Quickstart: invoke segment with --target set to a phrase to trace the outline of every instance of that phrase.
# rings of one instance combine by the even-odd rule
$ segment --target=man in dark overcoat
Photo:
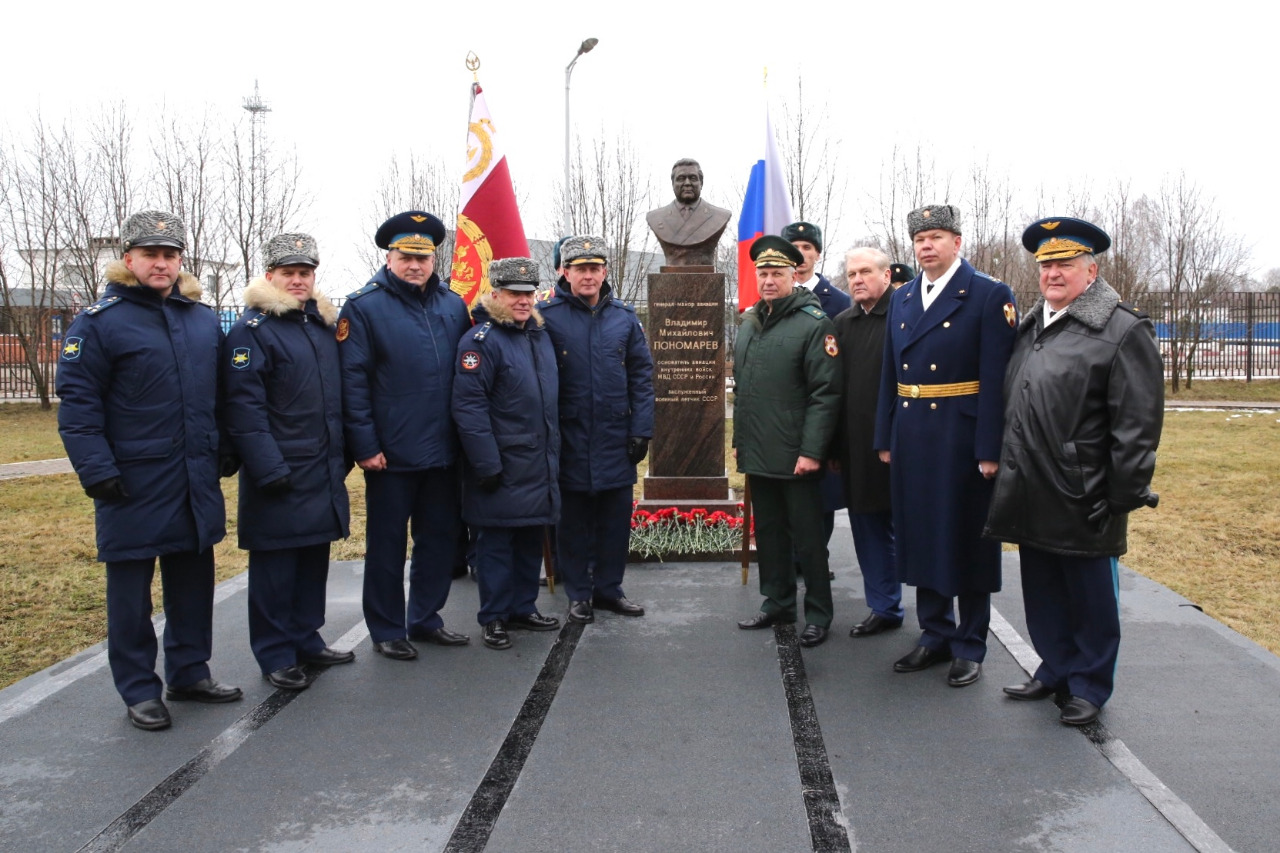
[[[986,535],[1019,545],[1023,596],[1029,634],[1042,662],[1029,682],[1004,688],[1011,699],[1040,700],[1057,693],[1066,698],[1059,720],[1073,726],[1093,722],[1112,693],[1120,638],[1117,558],[1126,551],[1128,513],[1156,502],[1150,488],[1162,426],[1164,395],[1163,367],[1151,320],[1128,304],[1099,276],[1096,256],[1110,248],[1110,236],[1092,223],[1069,217],[1052,217],[1035,222],[1023,233],[1023,243],[1039,263],[1041,299],[1022,319],[1006,377],[1003,448]]]
[[[436,248],[445,240],[445,227],[438,218],[424,211],[406,211],[385,221],[375,234],[375,245],[387,251],[386,263],[364,287],[350,294],[340,313],[336,335],[342,372],[345,435],[349,454],[366,474],[366,552],[363,605],[374,651],[393,660],[412,660],[418,656],[411,639],[447,646],[466,645],[469,636],[447,630],[439,613],[448,598],[461,519],[457,464],[458,440],[449,410],[457,342],[472,323],[464,301],[441,282],[435,271]],[[409,525],[413,538],[407,607],[404,586],[404,567]]]
[[[848,502],[848,514],[869,614],[849,631],[852,638],[869,636],[901,626],[904,614],[895,563],[894,534],[890,495],[889,467],[880,460],[874,445],[875,415],[883,362],[886,314],[892,294],[889,256],[876,248],[855,248],[846,254],[846,276],[855,304],[834,319],[843,371],[843,388],[841,413],[836,442],[841,475]]]
[[[349,515],[342,421],[341,376],[335,332],[338,310],[315,286],[319,254],[315,239],[304,233],[281,233],[261,248],[265,272],[244,290],[245,311],[228,333],[223,366],[227,431],[241,459],[237,532],[240,547],[249,551],[249,644],[265,678],[276,688],[299,691],[311,685],[315,675],[304,664],[325,666],[354,662],[354,652],[329,649],[319,632],[324,623],[330,542],[348,535]]]
[[[916,586],[917,613],[923,633],[916,648],[893,665],[896,672],[914,672],[950,659],[949,684],[957,688],[976,682],[980,676],[990,618],[990,594],[1001,589],[1000,545],[981,537],[997,468],[1002,430],[1002,383],[1014,336],[1016,309],[1010,287],[977,271],[962,258],[959,212],[950,205],[930,205],[909,212],[908,225],[921,274],[895,292],[890,300],[874,444],[890,470],[897,564],[901,581]]]
[[[241,689],[219,684],[210,677],[214,580],[213,546],[225,537],[225,505],[218,478],[235,472],[234,453],[222,443],[217,416],[219,353],[223,336],[215,312],[202,303],[199,281],[180,267],[186,243],[184,223],[168,212],[146,211],[129,216],[122,228],[123,259],[107,266],[105,296],[78,315],[66,333],[57,374],[59,432],[86,495],[94,498],[98,559],[106,565],[108,656],[112,674],[132,724],[147,731],[168,728],[172,718],[160,695],[171,701],[228,702],[242,698]],[[157,645],[152,618],[151,585],[158,557],[164,593],[164,682],[155,673]]]
[[[559,619],[539,614],[536,603],[546,527],[558,521],[560,509],[559,474],[558,379],[554,348],[534,304],[539,277],[536,263],[528,257],[493,260],[488,272],[493,289],[482,296],[471,312],[477,327],[465,333],[458,343],[452,409],[464,450],[463,513],[466,522],[476,533],[476,575],[480,596],[479,622],[485,647],[502,650],[512,647],[507,629],[547,631],[559,628]]]

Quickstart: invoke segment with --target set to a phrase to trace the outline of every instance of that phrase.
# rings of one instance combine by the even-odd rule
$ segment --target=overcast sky
[[[678,157],[695,156],[705,168],[707,200],[733,208],[752,162],[763,155],[762,124],[766,98],[776,116],[803,76],[806,102],[824,122],[850,181],[839,234],[829,235],[827,273],[835,272],[839,251],[862,233],[873,190],[894,147],[931,146],[941,169],[962,177],[972,161],[1009,174],[1029,203],[1041,182],[1053,193],[1088,178],[1098,196],[1120,175],[1138,192],[1155,193],[1163,176],[1183,170],[1217,201],[1231,228],[1252,245],[1255,275],[1280,264],[1280,236],[1275,229],[1276,170],[1273,157],[1274,8],[1231,1],[1183,6],[1126,0],[1102,3],[854,3],[738,4],[643,4],[427,3],[423,4],[159,3],[142,6],[75,2],[59,5],[27,3],[6,12],[6,46],[0,53],[0,129],[23,131],[37,108],[47,117],[75,116],[120,98],[141,109],[140,132],[163,103],[197,115],[206,105],[234,117],[257,80],[272,109],[266,124],[275,147],[295,148],[316,201],[307,220],[296,224],[318,236],[330,278],[350,275],[373,193],[393,151],[452,161],[463,171],[470,72],[463,65],[469,50],[481,57],[480,78],[521,196],[527,235],[551,239],[558,204],[551,182],[563,172],[564,68],[586,36],[601,40],[573,72],[573,124],[577,135],[627,134],[653,171],[658,205],[670,200],[668,168]],[[347,282],[327,281],[326,290],[341,294]]]

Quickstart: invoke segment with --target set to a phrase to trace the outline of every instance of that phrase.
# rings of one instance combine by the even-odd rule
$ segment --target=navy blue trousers
[[[919,644],[935,650],[949,649],[952,656],[982,663],[986,653],[986,642],[990,621],[990,592],[965,592],[956,597],[959,607],[959,623],[956,622],[952,598],[925,587],[917,587],[916,599],[919,622],[923,633]]]
[[[519,527],[479,527],[476,548],[476,578],[479,586],[480,608],[476,619],[483,626],[495,620],[506,620],[515,615],[526,615],[536,612],[536,602],[543,549],[544,525]]]
[[[1112,694],[1120,640],[1117,561],[1111,557],[1072,557],[1020,545],[1020,557],[1023,597],[1028,629],[1033,646],[1043,660],[1034,677],[1049,687],[1062,689],[1101,708]]]
[[[173,687],[185,687],[210,676],[208,661],[211,656],[214,579],[214,557],[212,547],[202,552],[180,552],[159,556],[165,619],[163,634],[165,678],[163,684],[155,672],[158,648],[152,617],[153,609],[151,594],[156,558],[106,562],[107,590],[108,658],[116,688],[127,706],[160,697],[164,682]]]
[[[248,615],[250,646],[262,672],[266,674],[296,664],[300,654],[314,654],[323,650],[326,644],[318,632],[325,622],[325,604],[330,545],[326,542],[303,547],[274,550],[250,550],[249,555]]]
[[[629,545],[632,504],[632,486],[590,493],[561,489],[562,505],[561,518],[557,527],[558,577],[570,601],[591,600],[594,595],[608,600],[625,597],[621,585],[625,569]]]
[[[373,642],[384,642],[434,630],[444,624],[438,612],[445,605],[452,580],[452,569],[460,522],[459,484],[455,468],[451,467],[411,472],[365,472],[366,492],[366,555],[363,594],[364,615]],[[409,568],[409,591],[407,609],[404,588],[404,566],[408,538],[406,523],[412,533],[413,545]]]
[[[856,555],[863,580],[865,597],[868,605],[873,612],[888,620],[900,623],[904,618],[901,584],[898,580],[896,571],[894,531],[891,511],[859,513],[848,511]]]

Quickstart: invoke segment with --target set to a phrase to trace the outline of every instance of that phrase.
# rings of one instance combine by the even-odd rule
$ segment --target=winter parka
[[[561,442],[558,421],[558,375],[553,348],[542,319],[536,309],[523,327],[517,325],[509,310],[489,291],[472,310],[477,327],[463,335],[457,345],[451,410],[463,445],[463,518],[472,526],[521,527],[556,523],[560,515],[559,464]],[[498,488],[487,492],[477,485],[480,478],[501,475]]]
[[[628,437],[652,438],[654,417],[653,362],[642,327],[632,307],[613,298],[611,285],[604,281],[595,307],[573,295],[566,278],[560,277],[554,296],[538,306],[552,340],[560,373],[561,487],[575,491],[595,492],[628,486],[637,482],[636,467],[627,457]]]
[[[345,433],[350,454],[357,462],[384,453],[388,471],[417,471],[453,465],[459,446],[450,413],[454,353],[459,339],[471,323],[465,303],[433,274],[422,289],[397,278],[385,265],[366,286],[350,294],[339,316],[337,336],[342,374]]]
[[[78,315],[65,334],[57,375],[59,433],[82,485],[88,487],[118,476],[128,497],[116,500],[95,500],[98,559],[105,562],[148,558],[170,553],[205,550],[225,537],[225,503],[219,484],[218,363],[223,336],[214,310],[200,302],[201,289],[195,277],[183,272],[167,299],[140,283],[122,260],[108,265],[104,297]]]
[[[349,512],[343,445],[340,368],[334,331],[338,313],[331,301],[319,293],[305,303],[260,277],[244,291],[246,310],[227,334],[222,370],[227,432],[241,460],[238,525],[239,546],[244,549],[276,550],[330,542],[348,536]],[[289,490],[271,495],[260,488],[288,476]]]

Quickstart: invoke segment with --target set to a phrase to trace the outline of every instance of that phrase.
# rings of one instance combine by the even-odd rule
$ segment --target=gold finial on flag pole
[[[478,83],[478,76],[477,72],[481,62],[474,52],[469,51],[465,61],[465,64],[468,70],[472,71],[473,75],[473,81]]]

